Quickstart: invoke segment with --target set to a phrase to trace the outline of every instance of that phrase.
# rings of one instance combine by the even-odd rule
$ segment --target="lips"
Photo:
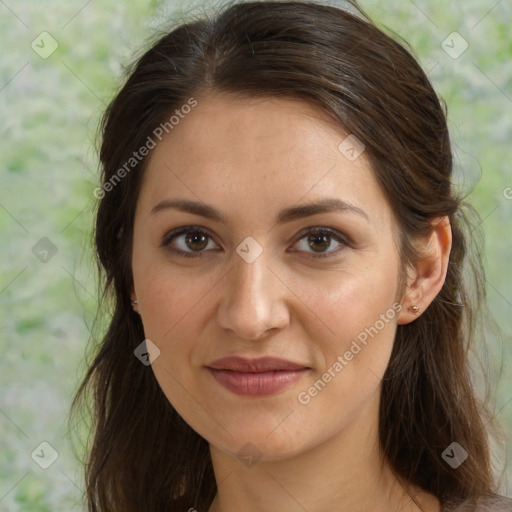
[[[262,396],[271,395],[283,390],[298,381],[310,368],[304,365],[279,358],[269,357],[254,359],[248,359],[241,357],[227,357],[215,361],[207,365],[207,369],[217,382],[230,391],[238,395],[251,396]]]
[[[256,373],[272,371],[289,371],[307,368],[307,366],[299,364],[283,359],[271,357],[267,357],[255,359],[249,359],[241,357],[227,357],[215,361],[209,364],[208,367],[219,370],[228,370],[246,373]]]

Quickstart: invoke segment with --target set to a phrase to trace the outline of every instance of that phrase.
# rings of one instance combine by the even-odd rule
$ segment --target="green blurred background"
[[[0,350],[0,511],[82,511],[83,469],[73,454],[66,420],[71,398],[85,370],[84,358],[97,306],[97,291],[90,244],[98,171],[95,138],[99,117],[121,81],[123,69],[158,30],[164,30],[180,10],[201,12],[224,2],[138,1],[72,1],[0,0],[0,99],[1,111],[0,165],[1,175],[0,216],[1,252],[0,319],[2,331]],[[498,376],[494,410],[505,429],[509,451],[512,446],[512,262],[512,181],[511,168],[512,84],[511,0],[420,1],[370,0],[360,3],[381,27],[387,27],[410,43],[439,94],[445,99],[456,158],[457,182],[481,216],[486,242],[485,264],[488,280],[489,312],[501,328],[502,336],[489,332],[488,356],[493,374]],[[503,494],[512,495],[512,466],[509,462],[502,489]],[[508,454],[505,445],[497,447],[497,455],[505,460]]]

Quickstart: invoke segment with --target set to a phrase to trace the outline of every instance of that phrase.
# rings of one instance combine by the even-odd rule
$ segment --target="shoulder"
[[[459,501],[458,502],[452,501],[445,504],[441,510],[441,512],[512,512],[512,498],[496,495],[483,495],[476,503],[471,503]]]

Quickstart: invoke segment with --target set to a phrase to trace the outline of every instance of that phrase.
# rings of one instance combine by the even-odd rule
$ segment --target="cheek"
[[[289,429],[288,438],[301,435],[306,445],[330,438],[347,427],[366,411],[373,407],[378,408],[381,381],[389,362],[396,330],[396,323],[400,306],[394,303],[394,287],[376,288],[370,295],[354,285],[327,302],[323,304],[323,311],[331,313],[327,316],[330,326],[335,334],[320,336],[310,333],[311,338],[315,342],[322,365],[308,379],[303,382],[294,397],[296,413],[292,415],[292,423],[285,426]],[[369,412],[368,422],[378,421]],[[287,443],[283,437],[282,442]]]
[[[156,344],[166,343],[168,339],[175,339],[177,333],[184,330],[184,326],[188,323],[196,326],[198,332],[201,322],[191,322],[190,318],[205,314],[204,310],[209,294],[218,284],[222,276],[210,276],[198,268],[197,273],[190,269],[184,269],[165,261],[149,261],[149,257],[141,255],[140,260],[134,253],[134,278],[136,294],[139,301],[139,309],[143,322],[145,334],[150,339],[154,338]]]
[[[203,436],[210,436],[216,422],[212,420],[215,415],[197,387],[197,371],[201,371],[196,364],[198,345],[209,312],[205,310],[209,292],[215,287],[215,281],[205,275],[204,280],[195,273],[192,279],[190,271],[185,272],[175,267],[171,271],[169,265],[154,265],[145,266],[138,276],[134,270],[134,276],[145,336],[155,343],[160,351],[159,356],[153,361],[151,366],[160,387],[167,399],[182,418]],[[215,432],[214,437],[220,437],[223,432]]]
[[[351,295],[347,289],[347,295],[338,296],[333,302],[317,303],[318,310],[323,312],[329,326],[329,331],[324,330],[321,336],[310,326],[309,338],[313,340],[319,356],[317,360],[321,362],[315,369],[315,374],[311,380],[323,380],[317,387],[318,392],[327,387],[345,403],[356,401],[364,395],[363,388],[369,392],[377,386],[384,373],[389,361],[396,331],[396,325],[400,305],[394,302],[394,293],[376,291],[371,295],[357,296],[359,291]],[[312,395],[317,393],[312,389]]]
[[[334,423],[342,422],[353,416],[378,389],[389,361],[396,331],[396,324],[401,305],[395,301],[397,289],[398,265],[391,261],[341,275],[336,279],[331,278],[323,287],[315,285],[314,289],[302,289],[299,293],[308,298],[307,306],[321,321],[304,323],[304,329],[308,330],[307,338],[313,340],[317,358],[320,363],[311,377],[300,389],[301,397],[296,400],[307,409],[312,416],[325,416],[326,411],[336,412]]]
[[[354,267],[347,271],[332,271],[316,279],[301,279],[293,282],[293,290],[307,307],[311,321],[300,325],[306,330],[310,328],[310,339],[332,355],[333,350],[336,354],[344,352],[352,340],[378,322],[377,328],[388,338],[393,338],[393,332],[389,332],[389,322],[395,321],[397,304],[393,310],[397,291],[398,267],[391,257],[388,262],[374,261],[372,265]]]

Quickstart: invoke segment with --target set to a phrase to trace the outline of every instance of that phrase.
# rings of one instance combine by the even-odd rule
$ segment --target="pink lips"
[[[247,396],[263,396],[275,394],[299,380],[310,368],[306,366],[282,359],[269,357],[254,359],[248,359],[240,357],[227,357],[215,361],[206,367],[215,380],[235,394]]]

